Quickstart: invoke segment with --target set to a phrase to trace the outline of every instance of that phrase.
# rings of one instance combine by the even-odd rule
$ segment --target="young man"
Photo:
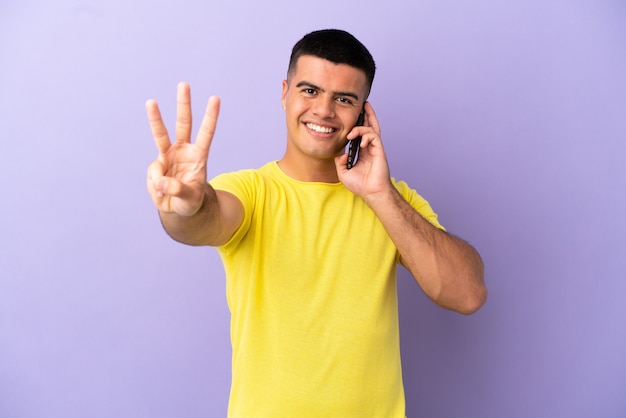
[[[401,372],[396,284],[396,263],[407,268],[427,295],[440,306],[470,315],[484,303],[486,296],[481,258],[470,245],[444,231],[428,203],[406,184],[391,179],[375,112],[367,100],[375,72],[375,63],[366,48],[350,34],[335,29],[309,33],[293,47],[287,78],[282,85],[282,103],[286,112],[287,144],[283,157],[258,169],[222,174],[207,184],[206,165],[219,111],[219,98],[210,97],[197,140],[190,142],[191,118],[189,86],[179,84],[175,143],[171,143],[155,101],[147,101],[148,115],[159,154],[148,170],[148,188],[169,236],[186,244],[216,246],[224,262],[227,284],[227,297],[231,314],[232,366],[233,370],[229,412],[230,417],[404,417],[405,409]],[[355,166],[347,169],[346,142],[361,135],[360,155]],[[354,126],[362,110],[365,114],[363,126]]]

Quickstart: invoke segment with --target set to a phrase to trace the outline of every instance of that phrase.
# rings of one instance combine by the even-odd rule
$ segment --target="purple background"
[[[5,0],[0,5],[0,132],[1,136],[0,273],[0,417],[74,418],[95,417],[224,417],[230,382],[229,316],[225,300],[223,270],[214,248],[191,248],[174,243],[162,231],[145,187],[145,169],[156,154],[143,108],[147,98],[160,100],[166,120],[173,123],[176,83],[183,79],[191,84],[195,111],[200,115],[210,93],[222,96],[222,113],[210,159],[210,174],[256,166],[281,157],[286,141],[280,94],[291,46],[304,34],[318,28],[341,27],[354,33],[371,49],[379,68],[371,100],[378,113],[393,175],[406,180],[430,201],[449,230],[473,243],[483,256],[490,295],[485,308],[468,318],[438,308],[428,301],[405,271],[399,273],[403,362],[409,417],[567,418],[580,417],[623,418],[626,414],[626,167],[626,7],[623,1],[478,0],[474,1],[319,1],[315,3],[231,1],[213,2],[103,0],[87,2],[60,0],[54,2]]]

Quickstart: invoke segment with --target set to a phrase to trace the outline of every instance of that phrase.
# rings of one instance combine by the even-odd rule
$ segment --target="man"
[[[375,73],[375,62],[365,47],[350,34],[336,29],[309,33],[293,47],[287,78],[282,84],[282,103],[286,112],[287,144],[283,157],[258,169],[220,175],[207,184],[206,165],[219,111],[219,98],[210,97],[197,139],[190,143],[191,117],[189,85],[179,84],[175,143],[171,143],[155,101],[145,104],[159,155],[148,169],[148,188],[168,235],[185,244],[216,246],[224,263],[227,278],[227,298],[231,313],[232,373],[229,417],[404,417],[405,408],[401,374],[396,286],[396,263],[407,268],[427,295],[440,306],[466,314],[476,311],[486,299],[481,258],[470,245],[444,231],[428,203],[404,183],[391,179],[374,109],[367,100]],[[359,159],[351,169],[347,168],[346,142],[361,135]],[[363,126],[354,126],[362,110],[365,115]]]

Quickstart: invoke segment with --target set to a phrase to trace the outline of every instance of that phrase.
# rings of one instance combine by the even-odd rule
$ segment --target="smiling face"
[[[366,77],[363,71],[345,64],[338,64],[312,55],[304,55],[299,58],[295,69],[283,83],[282,100],[286,112],[287,130],[287,149],[282,161],[283,165],[298,167],[308,167],[319,166],[319,163],[334,165],[334,157],[343,153],[346,143],[346,137],[355,124],[366,100],[367,88]]]

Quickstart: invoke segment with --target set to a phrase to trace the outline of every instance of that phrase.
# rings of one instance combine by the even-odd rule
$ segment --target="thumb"
[[[181,216],[192,216],[199,210],[202,205],[204,197],[204,186],[199,183],[194,183],[188,184],[171,177],[162,177],[154,181],[154,188],[156,194],[164,205],[162,208],[167,211],[176,213]]]
[[[192,199],[197,195],[193,186],[185,183],[175,178],[164,176],[154,180],[153,185],[156,192],[161,195],[164,196],[176,197],[183,200]]]

